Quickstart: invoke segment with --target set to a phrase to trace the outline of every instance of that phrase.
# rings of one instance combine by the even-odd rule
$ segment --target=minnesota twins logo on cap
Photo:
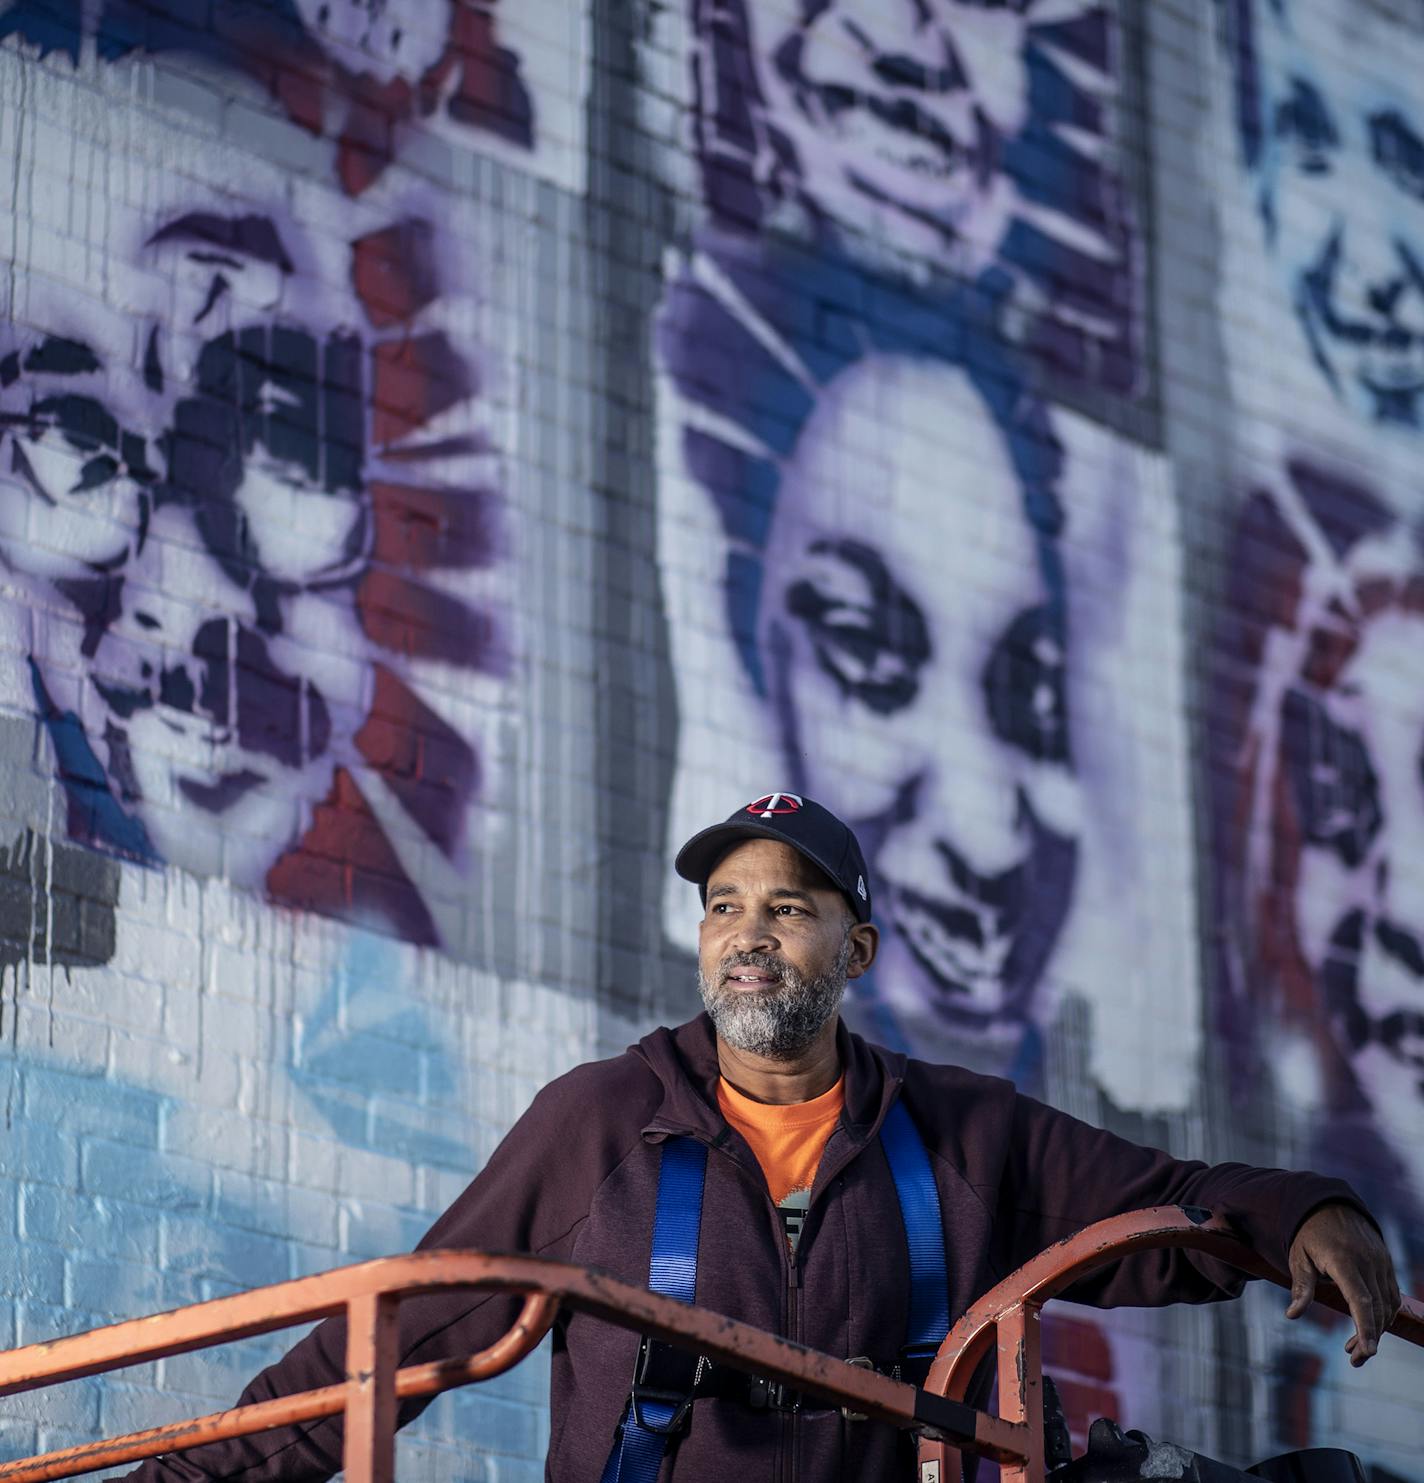
[[[748,805],[745,812],[765,818],[777,815],[794,814],[803,808],[803,800],[800,796],[787,793],[775,792],[762,796]]]
[[[701,830],[685,843],[674,861],[678,874],[700,886],[705,904],[708,877],[731,848],[749,839],[771,839],[789,846],[816,867],[843,894],[859,922],[871,921],[871,892],[865,860],[851,828],[822,805],[802,795],[779,791],[767,793],[736,809],[726,820]]]

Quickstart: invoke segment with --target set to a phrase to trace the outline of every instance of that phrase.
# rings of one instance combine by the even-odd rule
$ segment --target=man
[[[902,1098],[933,1165],[945,1235],[951,1319],[995,1280],[1052,1241],[1116,1211],[1169,1202],[1204,1204],[1234,1219],[1246,1238],[1296,1277],[1289,1314],[1304,1312],[1319,1276],[1331,1276],[1348,1298],[1357,1328],[1346,1346],[1357,1365],[1370,1357],[1400,1301],[1387,1252],[1349,1186],[1308,1174],[1184,1163],[1125,1142],[1017,1094],[1009,1083],[889,1054],[844,1031],[836,1012],[847,980],[869,969],[877,948],[868,875],[854,834],[811,799],[776,792],[690,839],[676,865],[704,894],[698,979],[707,1013],[673,1031],[661,1027],[620,1057],[579,1067],[547,1087],[421,1245],[523,1251],[599,1266],[628,1281],[646,1282],[663,1144],[687,1137],[707,1147],[695,1300],[823,1351],[894,1368],[904,1347],[910,1271],[896,1189],[878,1134],[893,1104]],[[670,1445],[672,1478],[770,1477],[900,1479],[907,1443],[888,1426],[845,1421],[835,1408],[777,1406],[733,1374],[719,1374]],[[565,1315],[554,1329],[549,1477],[565,1482],[600,1479],[625,1412],[638,1338],[585,1315]],[[340,1424],[330,1420],[218,1445],[143,1466],[133,1478],[324,1479],[340,1468]],[[402,1364],[473,1351],[490,1342],[512,1322],[515,1299],[459,1292],[414,1299],[402,1306]],[[1177,1252],[1130,1259],[1083,1282],[1074,1297],[1102,1304],[1216,1300],[1240,1290],[1221,1268]],[[247,1387],[244,1403],[330,1383],[343,1374],[344,1324],[331,1319]]]

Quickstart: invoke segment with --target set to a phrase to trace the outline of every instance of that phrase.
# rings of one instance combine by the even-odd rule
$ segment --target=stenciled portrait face
[[[1419,655],[1424,652],[1424,550],[1415,531],[1387,516],[1367,494],[1298,461],[1288,471],[1293,488],[1284,500],[1258,492],[1242,520],[1242,576],[1266,621],[1247,651],[1257,656],[1243,742],[1235,754],[1242,801],[1237,810],[1242,870],[1240,899],[1248,912],[1241,989],[1252,997],[1263,1053],[1282,1093],[1314,1121],[1325,1161],[1347,1166],[1378,1202],[1393,1210],[1414,1210],[1424,1190],[1424,1157],[1418,1133],[1424,1109],[1424,688],[1418,683]]]
[[[1236,0],[1234,35],[1238,126],[1266,246],[1307,353],[1335,399],[1368,424],[1424,425],[1424,99],[1415,83],[1424,60],[1421,35],[1364,0],[1333,0],[1329,4]]]
[[[295,0],[295,9],[309,35],[351,73],[369,75],[384,83],[398,76],[419,77],[438,61],[448,42],[452,5],[446,0],[324,0]]]
[[[1405,1168],[1416,1198],[1424,1191],[1424,1155],[1417,1135],[1424,1112],[1424,909],[1424,687],[1406,683],[1424,650],[1424,571],[1402,581],[1382,576],[1360,582],[1353,614],[1317,636],[1315,648],[1334,647],[1339,664],[1321,660],[1317,674],[1294,683],[1284,698],[1281,720],[1282,763],[1300,835],[1294,921],[1300,951],[1314,978],[1324,1012],[1375,1125]],[[1361,551],[1360,568],[1369,571],[1371,552]]]
[[[1023,0],[976,3],[971,0],[826,0],[801,6],[789,24],[769,8],[754,15],[760,78],[771,118],[793,148],[806,194],[832,218],[869,227],[882,215],[892,217],[891,236],[913,251],[942,254],[948,247],[973,241],[990,248],[1003,236],[1013,192],[1004,170],[1004,144],[1022,130],[1028,114],[1028,79],[1024,51],[1027,22]]]
[[[315,332],[283,320],[277,306],[291,263],[271,221],[194,213],[165,223],[144,251],[173,274],[174,318],[147,327],[140,396],[121,393],[109,346],[63,335],[41,338],[12,359],[0,470],[4,546],[12,566],[43,569],[82,627],[77,656],[66,655],[70,624],[42,622],[34,685],[42,708],[71,747],[87,746],[103,773],[101,842],[248,886],[259,884],[277,848],[297,837],[304,811],[331,784],[333,711],[349,722],[362,700],[353,586],[369,555],[371,525],[361,480],[365,447],[362,344],[350,331]]]
[[[903,1018],[972,1027],[1021,1026],[1070,908],[1077,860],[1077,797],[1069,722],[1063,594],[1043,536],[1026,519],[1023,487],[1003,433],[963,368],[927,358],[875,353],[851,365],[824,389],[786,464],[769,539],[758,632],[770,699],[787,766],[801,788],[849,820],[867,852],[885,939],[875,973],[876,993]]]
[[[426,696],[431,664],[448,674],[503,676],[506,652],[490,610],[466,599],[467,583],[495,561],[498,456],[473,419],[472,366],[420,312],[439,298],[438,240],[422,217],[390,220],[317,256],[296,225],[253,211],[230,216],[208,206],[129,221],[133,256],[111,264],[112,302],[60,290],[38,271],[23,276],[23,314],[0,348],[0,553],[13,580],[3,616],[28,654],[30,682],[11,703],[34,705],[67,807],[70,838],[128,860],[220,878],[284,905],[394,930],[412,942],[442,940],[419,870],[430,846],[444,859],[431,873],[466,868],[468,808],[482,777],[468,706],[450,719]]]

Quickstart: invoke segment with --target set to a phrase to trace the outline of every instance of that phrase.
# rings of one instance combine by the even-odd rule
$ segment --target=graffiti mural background
[[[1214,738],[1221,942],[1218,1019],[1238,1107],[1264,1082],[1278,1104],[1300,1159],[1348,1176],[1369,1195],[1415,1291],[1424,1265],[1417,1229],[1423,1184],[1420,1032],[1424,970],[1417,905],[1421,724],[1420,420],[1421,201],[1424,120],[1400,67],[1422,44],[1418,24],[1388,6],[1224,5],[1217,18],[1219,115],[1237,167],[1222,208],[1232,250],[1219,289],[1239,413],[1228,473],[1234,496],[1225,610],[1215,639]],[[1274,1436],[1301,1446],[1343,1427],[1364,1393],[1340,1359],[1334,1325],[1262,1346],[1274,1374],[1269,1423]],[[1424,1369],[1416,1363],[1385,1397],[1371,1397],[1365,1454],[1408,1474],[1407,1450],[1418,1426],[1406,1397]],[[1241,335],[1238,307],[1249,295],[1264,335]],[[1266,339],[1274,347],[1268,373],[1260,349]]]
[[[235,181],[223,150],[188,150],[176,181],[161,154],[133,160],[127,180],[133,202],[112,202],[99,223],[109,254],[103,292],[81,295],[43,269],[45,245],[65,240],[69,205],[46,176],[61,140],[40,130],[27,141],[32,174],[20,177],[28,261],[1,358],[4,559],[31,616],[30,687],[64,787],[70,837],[132,861],[224,876],[277,902],[356,921],[380,921],[415,943],[442,940],[411,841],[426,843],[457,873],[468,863],[467,824],[486,768],[474,712],[440,694],[454,674],[506,678],[513,630],[488,593],[503,546],[500,452],[477,390],[489,367],[468,337],[458,349],[449,330],[470,304],[470,276],[419,190],[370,188],[338,240],[292,211],[270,171]]]
[[[1051,1044],[1085,1014],[1087,1076],[1118,1108],[1180,1114],[1194,1096],[1201,1035],[1190,900],[1191,848],[1181,675],[1178,547],[1169,477],[1160,457],[1052,401],[1051,386],[1137,398],[1152,377],[1144,358],[1139,243],[1116,149],[1120,46],[1114,16],[1105,6],[827,5],[693,4],[681,15],[697,173],[670,175],[689,192],[687,242],[664,259],[665,295],[654,331],[659,403],[659,553],[681,722],[668,847],[766,783],[810,794],[852,820],[877,883],[883,955],[846,1010],[858,1029],[910,1053],[968,1063],[1054,1096]],[[1131,1328],[1085,1315],[1064,1319],[1053,1340],[1077,1437],[1098,1409],[1156,1409]],[[670,936],[691,946],[696,907],[672,884],[664,907]]]
[[[1424,15],[1414,0],[1222,0],[1200,8],[1120,0],[235,0],[0,0],[0,1237],[0,1344],[410,1245],[552,1074],[692,1012],[696,900],[669,860],[695,828],[772,789],[809,793],[853,820],[873,872],[883,954],[845,1006],[857,1028],[900,1051],[968,1063],[1091,1121],[1190,1157],[1318,1165],[1357,1182],[1417,1288],[1424,1287],[1424,937],[1418,880],[1424,811],[1424,399]],[[1044,1339],[1078,1441],[1101,1412],[1242,1465],[1295,1445],[1352,1445],[1375,1483],[1417,1480],[1419,1368],[1392,1354],[1351,1373],[1336,1326],[1284,1323],[1273,1292],[1167,1315],[1065,1311]],[[540,1370],[431,1409],[402,1454],[403,1476],[467,1482],[540,1477],[547,1415]],[[0,1414],[0,1446],[15,1452],[223,1402],[251,1366],[205,1373],[195,1364]]]

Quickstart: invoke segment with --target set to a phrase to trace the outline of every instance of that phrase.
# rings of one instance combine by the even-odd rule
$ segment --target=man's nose
[[[733,938],[733,948],[740,952],[773,951],[779,947],[779,939],[775,927],[775,919],[769,911],[751,909],[744,912],[738,920],[737,930]]]

